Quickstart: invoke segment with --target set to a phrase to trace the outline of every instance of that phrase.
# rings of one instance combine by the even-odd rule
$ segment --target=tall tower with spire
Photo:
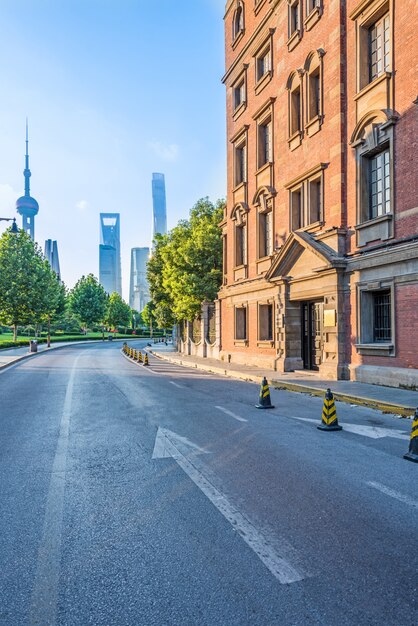
[[[25,194],[16,201],[16,209],[19,214],[22,215],[22,227],[34,240],[34,219],[39,210],[38,202],[30,196],[30,180],[31,172],[29,168],[28,139],[28,122],[26,119],[26,147],[24,176],[25,180]]]

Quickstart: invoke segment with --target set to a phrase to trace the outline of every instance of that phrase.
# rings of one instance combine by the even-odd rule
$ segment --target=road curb
[[[389,413],[409,417],[413,416],[415,412],[415,407],[386,402],[340,392],[333,392],[333,396],[338,401],[367,407],[379,410],[385,413]],[[206,366],[196,363],[190,363],[184,362],[180,359],[175,359],[163,354],[150,350],[153,356],[184,367],[194,368],[249,382],[261,383],[263,379],[262,375],[258,376],[235,370],[229,370],[220,367]],[[320,389],[303,384],[295,383],[290,383],[267,377],[268,384],[275,389],[281,389],[293,392],[302,393],[308,393],[320,397],[324,397],[325,389]]]

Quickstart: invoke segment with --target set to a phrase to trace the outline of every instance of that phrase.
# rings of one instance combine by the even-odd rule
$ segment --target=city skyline
[[[153,241],[157,234],[165,235],[167,232],[167,215],[166,198],[165,177],[163,173],[152,173],[152,187],[153,209]]]
[[[110,295],[115,292],[122,296],[121,258],[120,235],[120,213],[100,213],[100,233],[99,256],[99,280],[106,292]]]
[[[152,194],[150,182],[152,172],[164,172],[167,181],[168,229],[186,217],[198,198],[208,196],[213,200],[226,195],[224,119],[225,101],[221,77],[224,71],[223,46],[223,1],[213,0],[186,3],[180,7],[167,0],[163,0],[159,11],[145,3],[106,3],[100,5],[99,21],[96,0],[55,3],[49,0],[34,4],[25,0],[5,0],[0,7],[3,36],[0,42],[0,54],[9,61],[2,70],[2,100],[0,104],[0,215],[15,217],[15,200],[24,193],[23,176],[25,118],[29,118],[31,167],[34,178],[33,192],[41,208],[36,220],[35,238],[41,245],[50,238],[59,242],[61,274],[70,289],[82,274],[94,273],[98,277],[97,222],[100,211],[121,212],[121,230],[123,296],[128,301],[130,249],[150,245],[152,236]],[[190,107],[189,93],[193,94],[200,107]],[[195,131],[203,116],[205,123],[198,135]],[[167,92],[177,94],[167,105]],[[190,30],[190,24],[201,24],[202,28]],[[77,255],[74,255],[73,239],[77,241]],[[144,63],[143,58],[152,58],[154,63]],[[8,224],[1,222],[0,234]]]

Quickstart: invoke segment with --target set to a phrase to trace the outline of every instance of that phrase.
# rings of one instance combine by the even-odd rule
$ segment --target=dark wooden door
[[[305,369],[318,370],[322,361],[323,339],[323,302],[303,302],[301,307],[302,321],[301,327],[302,333],[302,358]]]

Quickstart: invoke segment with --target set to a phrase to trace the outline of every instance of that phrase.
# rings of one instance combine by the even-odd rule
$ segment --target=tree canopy
[[[147,274],[152,299],[155,306],[154,313],[159,326],[168,326],[167,321],[173,322],[173,317],[177,320],[191,320],[200,314],[202,301],[214,300],[220,287],[222,278],[222,244],[219,224],[223,216],[224,201],[220,200],[215,205],[206,197],[197,202],[191,210],[189,219],[180,221],[166,236],[158,235],[155,240],[153,253],[149,261]]]
[[[70,312],[78,318],[85,327],[94,324],[98,324],[103,322],[105,318],[108,297],[104,289],[92,273],[87,276],[82,276],[76,284],[69,294],[69,306]]]
[[[65,296],[65,289],[45,259],[40,248],[23,229],[16,234],[7,229],[0,238],[0,321],[13,326],[15,340],[18,325],[38,322],[51,317],[62,309]]]
[[[117,292],[113,292],[109,297],[107,304],[105,319],[106,324],[112,327],[115,327],[119,325],[124,326],[128,326],[131,320],[131,308],[128,306]]]

